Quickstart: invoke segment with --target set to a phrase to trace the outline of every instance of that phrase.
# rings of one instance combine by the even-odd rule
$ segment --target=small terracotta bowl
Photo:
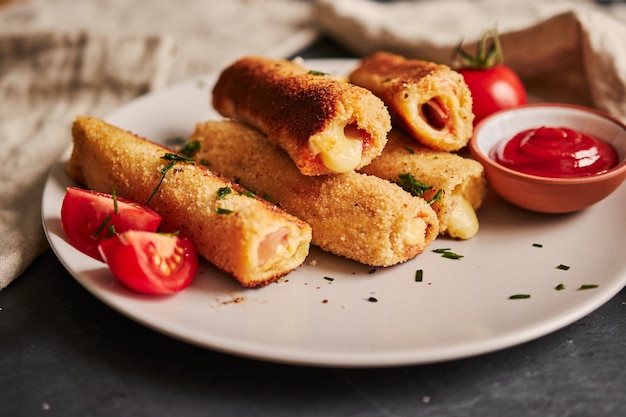
[[[626,126],[616,119],[593,109],[565,104],[531,104],[498,112],[482,120],[475,128],[469,147],[472,156],[484,166],[486,176],[491,188],[504,199],[520,207],[537,212],[550,213],[565,213],[577,211],[592,205],[608,196],[620,186],[626,178]],[[499,164],[489,157],[491,149],[502,140],[509,139],[524,130],[541,126],[566,127],[594,136],[611,144],[617,150],[619,161],[617,166],[602,174],[576,178],[550,178],[520,173]]]

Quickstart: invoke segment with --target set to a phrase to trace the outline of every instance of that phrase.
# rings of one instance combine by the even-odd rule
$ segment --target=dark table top
[[[0,294],[0,416],[252,416],[489,416],[618,416],[626,409],[626,289],[591,314],[560,330],[525,344],[477,357],[428,365],[367,369],[339,369],[276,364],[232,356],[186,344],[151,330],[110,309],[80,286],[64,268],[49,249]],[[299,55],[306,57],[343,57],[348,55],[339,46],[323,39]]]

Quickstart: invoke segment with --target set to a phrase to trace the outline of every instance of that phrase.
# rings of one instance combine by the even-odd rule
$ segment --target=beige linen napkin
[[[120,105],[143,93],[198,75],[216,71],[244,54],[261,54],[278,57],[289,56],[315,40],[318,31],[311,27],[313,3],[295,0],[186,0],[181,2],[166,0],[29,0],[16,2],[0,8],[0,156],[2,163],[0,170],[0,235],[0,290],[23,272],[32,260],[47,247],[40,217],[41,195],[46,176],[51,166],[70,142],[70,125],[77,113],[103,116]]]
[[[47,247],[41,220],[41,195],[47,174],[52,164],[69,145],[71,140],[70,131],[71,122],[77,114],[89,114],[101,116],[134,97],[164,85],[173,56],[173,42],[167,38],[154,36],[100,36],[79,32],[71,33],[41,32],[25,34],[0,35],[0,161],[0,237],[0,289],[4,288],[26,268],[30,262]]]
[[[411,57],[426,59],[450,64],[453,48],[462,40],[466,40],[467,51],[473,51],[473,41],[479,38],[484,30],[496,27],[499,31],[506,63],[518,72],[535,100],[559,101],[594,106],[626,121],[626,5],[600,6],[585,0],[555,1],[479,0],[475,1],[449,0],[380,3],[367,0],[317,0],[317,23],[321,31],[334,38],[358,55],[364,55],[379,50],[389,50]]]
[[[312,25],[313,2],[298,0],[108,0],[27,0],[11,5],[0,13],[0,32],[32,30],[87,30],[91,33],[130,33],[138,35],[168,35],[176,40],[177,52],[169,80],[171,84],[194,76],[219,70],[242,55],[254,53],[277,57],[288,56],[308,45],[317,34]]]

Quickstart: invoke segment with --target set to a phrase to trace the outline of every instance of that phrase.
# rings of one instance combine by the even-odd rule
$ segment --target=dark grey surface
[[[80,286],[49,249],[19,278],[0,293],[0,416],[134,416],[342,416],[546,416],[617,416],[626,414],[626,289],[593,313],[566,328],[526,344],[482,356],[438,364],[378,369],[339,369],[302,367],[268,363],[231,356],[185,344],[145,328],[107,307]],[[345,51],[330,42],[323,40],[300,55],[307,57],[346,57]]]

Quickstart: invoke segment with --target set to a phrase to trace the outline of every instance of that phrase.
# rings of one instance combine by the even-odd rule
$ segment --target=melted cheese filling
[[[354,169],[359,165],[362,155],[362,142],[357,129],[337,125],[309,138],[309,146],[314,155],[319,155],[324,165],[333,172],[340,173],[348,172]]]
[[[419,217],[416,217],[411,220],[408,227],[405,231],[404,240],[405,244],[412,246],[423,245],[425,241],[425,238],[427,226],[425,220]]]
[[[472,237],[478,232],[479,226],[478,218],[475,211],[467,199],[466,199],[459,193],[455,193],[453,192],[450,197],[451,209],[448,220],[447,231],[448,235],[455,238],[464,239],[468,239]]]

